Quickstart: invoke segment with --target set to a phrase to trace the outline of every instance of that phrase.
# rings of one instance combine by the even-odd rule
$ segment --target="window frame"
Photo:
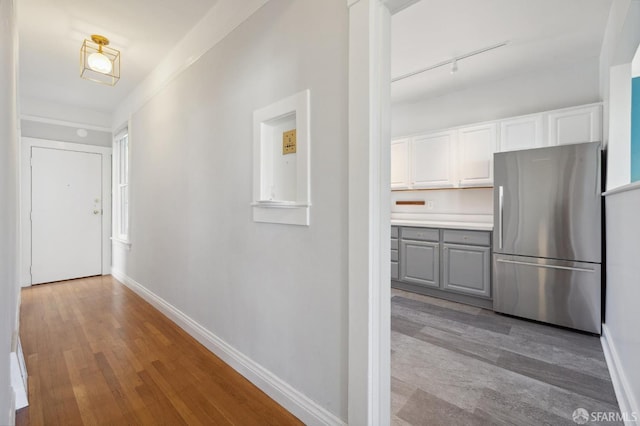
[[[112,190],[113,206],[113,215],[112,240],[130,245],[130,187],[129,183],[130,171],[130,139],[128,130],[126,128],[116,134],[113,141],[113,186]]]

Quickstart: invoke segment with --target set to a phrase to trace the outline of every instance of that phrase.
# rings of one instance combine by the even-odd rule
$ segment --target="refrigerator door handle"
[[[498,243],[499,249],[503,249],[503,217],[504,195],[504,187],[499,185],[498,195],[499,199],[498,216]]]
[[[596,271],[593,269],[570,267],[553,265],[549,265],[534,263],[518,261],[508,260],[502,259],[498,259],[495,261],[502,263],[521,265],[537,267],[544,268],[565,270],[583,272],[590,272],[592,273]]]

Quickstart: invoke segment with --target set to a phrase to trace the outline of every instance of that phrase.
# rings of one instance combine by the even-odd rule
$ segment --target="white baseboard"
[[[187,315],[134,280],[118,270],[112,269],[113,276],[160,311],[207,348],[277,402],[297,417],[307,425],[346,425],[346,423],[330,412],[257,363],[199,324]]]
[[[19,354],[15,352],[10,352],[10,368],[12,388],[14,393],[14,406],[16,411],[29,405],[28,403],[27,386],[26,379],[23,373],[22,365],[24,365],[24,360],[18,360]]]
[[[606,324],[603,324],[602,331],[601,342],[614,389],[621,413],[628,416],[625,420],[625,426],[640,426],[640,406],[627,379],[616,348],[611,336],[610,332]],[[636,415],[636,421],[632,419],[632,414]]]
[[[10,399],[9,420],[9,425],[15,425],[16,417],[16,410],[15,405],[16,395],[13,389],[14,388],[10,386],[9,388],[9,392],[11,400]]]

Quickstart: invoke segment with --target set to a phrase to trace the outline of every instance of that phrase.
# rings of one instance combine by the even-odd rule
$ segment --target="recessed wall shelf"
[[[310,193],[309,165],[310,161],[310,91],[306,90],[260,109],[254,111],[254,154],[253,200],[252,204],[254,221],[272,223],[300,225],[309,225]]]

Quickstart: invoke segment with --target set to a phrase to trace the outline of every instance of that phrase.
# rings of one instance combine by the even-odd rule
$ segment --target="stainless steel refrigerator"
[[[495,311],[599,334],[601,333],[602,259],[601,146],[598,142],[498,153],[494,155],[494,218],[493,295]]]

